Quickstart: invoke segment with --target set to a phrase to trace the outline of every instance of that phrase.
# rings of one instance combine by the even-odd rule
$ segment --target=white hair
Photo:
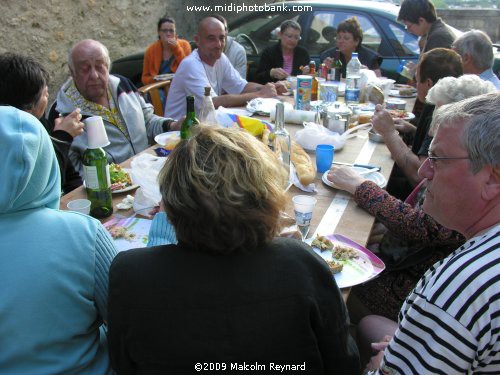
[[[494,92],[488,94],[477,96],[455,103],[443,106],[435,111],[433,121],[437,124],[436,128],[443,123],[462,123],[464,130],[461,142],[468,154],[471,161],[471,169],[474,174],[480,171],[485,165],[500,166],[500,92]]]
[[[474,66],[479,69],[486,70],[493,66],[494,58],[492,42],[488,35],[482,31],[478,30],[471,30],[463,34],[453,42],[452,47],[457,53],[463,57],[467,53],[473,61]]]
[[[443,105],[457,102],[471,97],[496,91],[495,87],[491,82],[483,80],[478,75],[467,74],[456,78],[451,76],[442,78],[429,90],[426,97],[426,101],[439,107]]]

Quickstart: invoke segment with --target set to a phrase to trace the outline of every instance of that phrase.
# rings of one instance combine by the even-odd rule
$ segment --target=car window
[[[357,17],[363,31],[363,45],[376,51],[378,51],[382,38],[371,20],[367,17],[361,14],[355,14],[346,12],[316,11],[313,16],[310,29],[314,30],[313,35],[317,35],[317,40],[309,40],[307,47],[311,55],[318,55],[325,50],[335,46],[335,41],[334,37],[339,23],[353,16]]]
[[[298,22],[299,14],[291,12],[279,13],[273,14],[265,13],[258,13],[250,20],[240,26],[235,27],[229,31],[229,35],[236,37],[241,34],[247,35],[254,43],[258,50],[259,54],[262,53],[262,50],[278,41],[278,31],[279,33],[281,23],[286,20],[294,20]],[[242,43],[248,53],[249,49],[247,45],[245,45],[245,40]],[[240,41],[243,39],[239,38],[237,39]]]
[[[384,31],[387,35],[387,39],[390,44],[398,57],[417,56],[420,54],[418,43],[418,38],[414,35],[405,30],[404,26],[397,23],[389,20],[385,18],[376,16],[377,21],[379,25]]]

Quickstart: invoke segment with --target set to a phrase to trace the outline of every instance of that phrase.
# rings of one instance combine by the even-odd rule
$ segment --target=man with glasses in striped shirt
[[[369,373],[384,374],[455,374],[500,374],[500,154],[500,93],[489,93],[440,108],[432,122],[438,127],[429,151],[429,157],[420,168],[420,176],[428,180],[427,192],[423,206],[424,210],[442,225],[460,232],[467,238],[467,242],[445,259],[429,269],[406,300],[399,315],[399,324],[392,338],[386,335],[381,343],[372,344],[373,349],[382,350],[368,364]],[[376,321],[372,315],[366,318],[365,324]]]

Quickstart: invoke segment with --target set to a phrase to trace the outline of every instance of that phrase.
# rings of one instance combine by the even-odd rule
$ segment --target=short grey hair
[[[91,43],[97,45],[102,49],[105,60],[106,63],[109,70],[111,70],[111,62],[109,54],[109,51],[105,45],[98,41],[90,39],[86,39],[78,42],[73,45],[70,50],[68,54],[68,65],[71,71],[74,71],[74,68],[73,53],[76,47],[80,45],[83,42]]]
[[[426,98],[426,102],[439,106],[454,103],[471,97],[496,91],[496,87],[491,82],[483,80],[478,75],[468,74],[458,77],[445,77],[440,79],[428,92]]]
[[[464,148],[467,152],[471,161],[471,169],[474,174],[479,172],[484,166],[489,165],[495,167],[500,166],[500,92],[495,92],[474,97],[455,103],[443,106],[436,110],[433,122],[437,122],[437,126],[444,123],[456,123],[463,122],[464,130],[463,136],[461,141]]]
[[[470,55],[476,68],[485,70],[490,69],[493,65],[494,59],[492,43],[488,35],[482,31],[478,30],[471,30],[466,32],[456,39],[452,45],[452,48],[457,51],[457,53],[463,57],[466,53]]]

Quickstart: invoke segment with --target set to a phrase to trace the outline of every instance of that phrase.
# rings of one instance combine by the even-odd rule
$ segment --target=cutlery
[[[344,165],[353,167],[357,167],[369,169],[376,169],[376,171],[380,171],[381,169],[382,168],[374,165],[367,164],[349,163],[337,162],[335,161],[331,164],[340,165]]]
[[[378,168],[370,168],[372,169],[367,169],[360,172],[357,172],[361,175],[366,175],[371,173],[376,172],[380,169]]]

